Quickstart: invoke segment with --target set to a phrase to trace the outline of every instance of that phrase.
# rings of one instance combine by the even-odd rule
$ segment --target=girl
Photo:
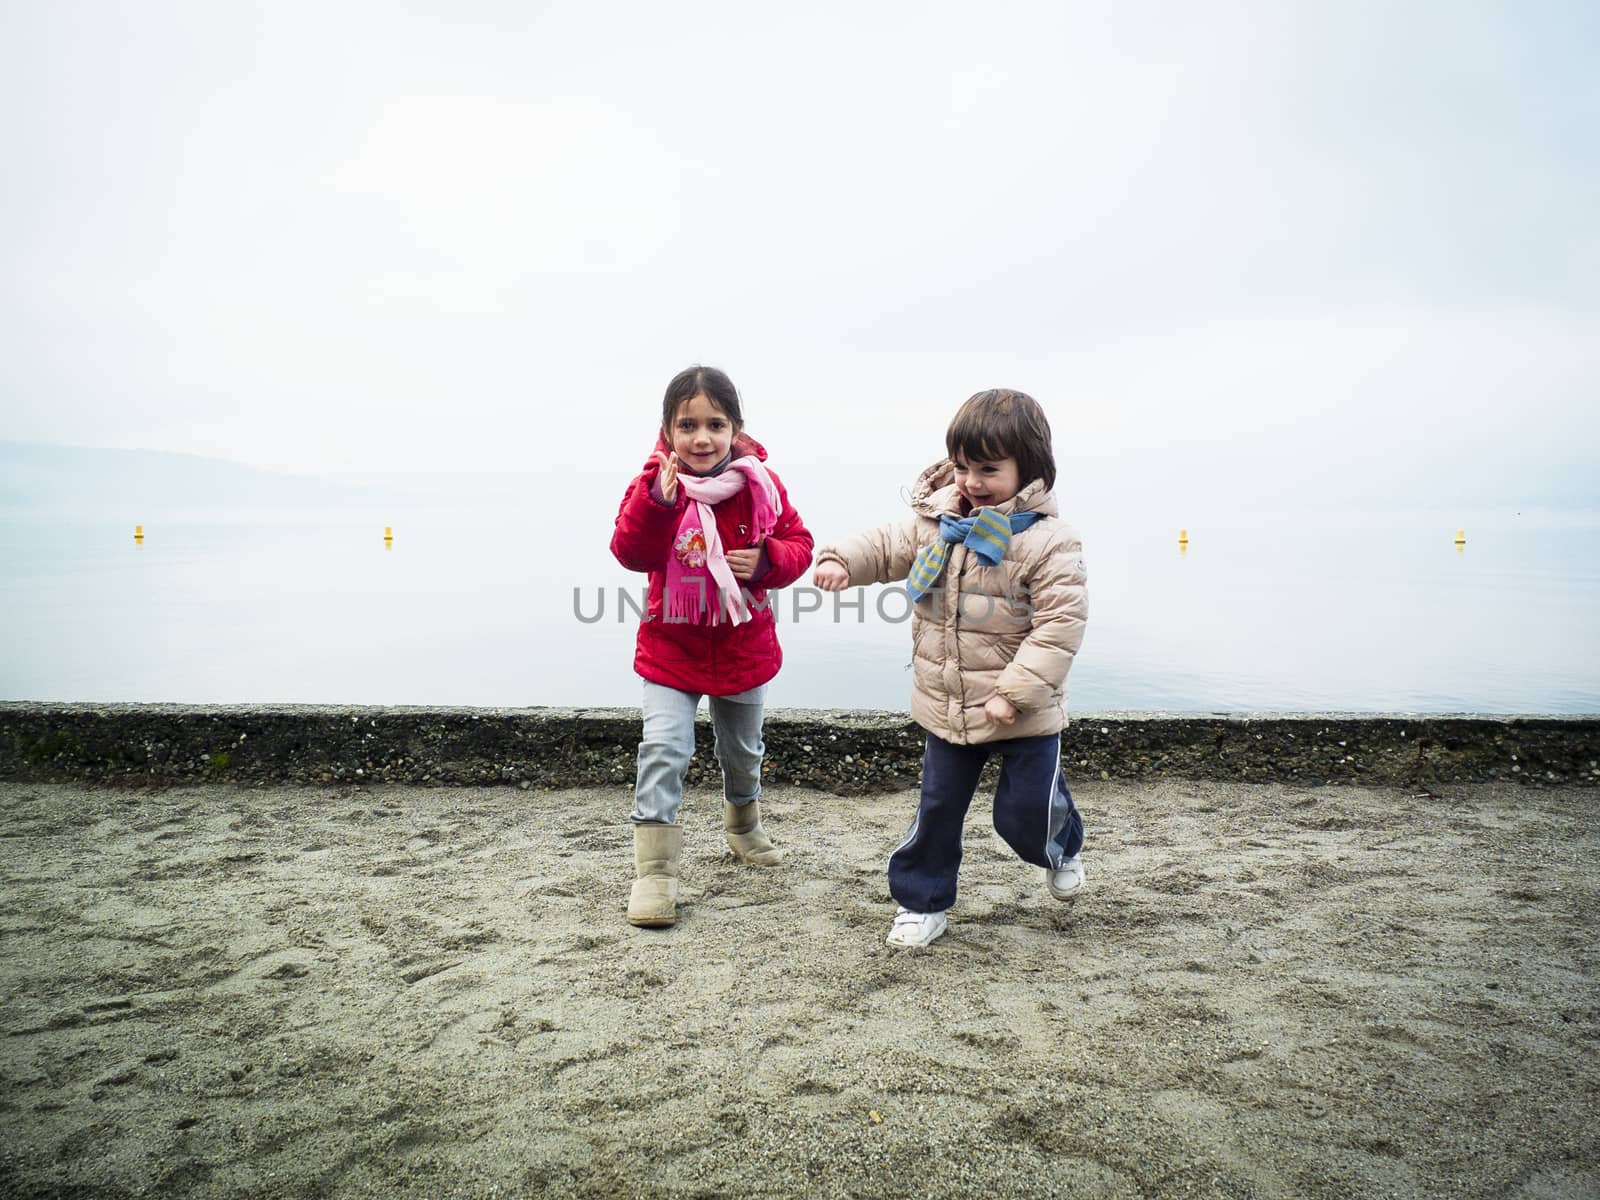
[[[696,365],[677,374],[666,387],[657,447],[623,497],[610,548],[623,567],[649,574],[649,599],[638,633],[634,670],[643,678],[643,737],[639,749],[633,822],[636,875],[628,907],[628,922],[649,928],[674,924],[683,831],[678,823],[684,777],[695,748],[694,717],[701,695],[709,695],[715,750],[723,774],[726,841],[741,862],[773,866],[782,858],[761,827],[758,804],[763,747],[761,736],[766,688],[783,662],[767,592],[800,579],[811,562],[813,542],[776,475],[765,467],[766,449],[744,433],[739,395],[726,373]]]
[[[1066,676],[1083,637],[1088,605],[1082,547],[1075,530],[1060,519],[1053,489],[1056,472],[1048,420],[1037,402],[1022,392],[1000,389],[974,394],[957,413],[946,431],[947,457],[924,471],[911,495],[913,516],[821,550],[813,582],[824,590],[903,579],[913,602],[913,717],[927,732],[917,816],[889,863],[889,888],[899,907],[886,941],[896,947],[924,946],[944,932],[956,894],[963,822],[990,754],[1002,759],[992,818],[997,830],[1020,858],[1043,868],[1050,893],[1059,900],[1075,899],[1085,879],[1079,854],[1084,832],[1060,766],[1060,734],[1066,723]]]

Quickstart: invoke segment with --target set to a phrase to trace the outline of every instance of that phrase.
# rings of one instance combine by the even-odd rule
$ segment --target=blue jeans
[[[643,684],[643,736],[639,746],[633,823],[677,823],[683,794],[683,783],[695,745],[694,717],[702,695],[660,685],[647,680]],[[762,734],[766,684],[735,695],[708,698],[715,741],[715,753],[723,773],[725,800],[740,806],[756,801],[761,791],[760,773],[764,749]]]
[[[984,766],[991,754],[1000,754],[1002,761],[992,817],[997,832],[1024,861],[1053,869],[1079,852],[1084,836],[1081,816],[1075,808],[1060,763],[1060,734],[1053,734],[973,745],[952,744],[929,734],[926,739],[920,800],[916,816],[901,845],[892,854],[888,870],[891,895],[903,908],[920,913],[942,912],[955,904],[964,820]]]

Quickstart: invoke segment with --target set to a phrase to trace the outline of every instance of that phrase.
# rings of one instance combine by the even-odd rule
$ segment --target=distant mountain
[[[167,452],[77,447],[0,441],[0,507],[87,515],[105,513],[137,520],[137,514],[164,511],[294,510],[364,507],[396,500],[394,489],[345,484],[314,477],[267,471],[219,459]]]

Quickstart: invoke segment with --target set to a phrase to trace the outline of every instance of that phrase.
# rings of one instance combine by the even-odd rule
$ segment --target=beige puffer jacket
[[[1055,733],[1066,727],[1066,677],[1083,637],[1087,613],[1086,579],[1080,537],[1059,515],[1053,493],[1036,479],[997,509],[1006,514],[1034,511],[1045,517],[1015,536],[1001,564],[990,568],[963,545],[951,545],[939,583],[913,607],[914,683],[911,714],[920,726],[948,742],[970,744]],[[838,562],[848,570],[852,586],[905,580],[918,552],[939,537],[939,514],[961,515],[952,462],[946,459],[922,472],[910,496],[914,516],[817,550],[816,562]],[[998,726],[985,715],[985,703],[998,692],[1019,710],[1014,724]]]

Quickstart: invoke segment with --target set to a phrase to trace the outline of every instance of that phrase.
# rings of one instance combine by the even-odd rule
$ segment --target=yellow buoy
[[[1181,550],[1186,550],[1189,541],[1187,531],[1187,529],[1180,529],[1180,535],[1178,541]]]
[[[1458,529],[1456,533],[1455,544],[1458,548],[1464,546],[1466,540],[1464,534],[1464,530]]]
[[[392,526],[386,526],[384,533],[384,540],[386,548],[392,548],[393,539]]]
[[[142,524],[136,524],[134,538],[137,543],[142,543],[144,536],[142,526]]]

